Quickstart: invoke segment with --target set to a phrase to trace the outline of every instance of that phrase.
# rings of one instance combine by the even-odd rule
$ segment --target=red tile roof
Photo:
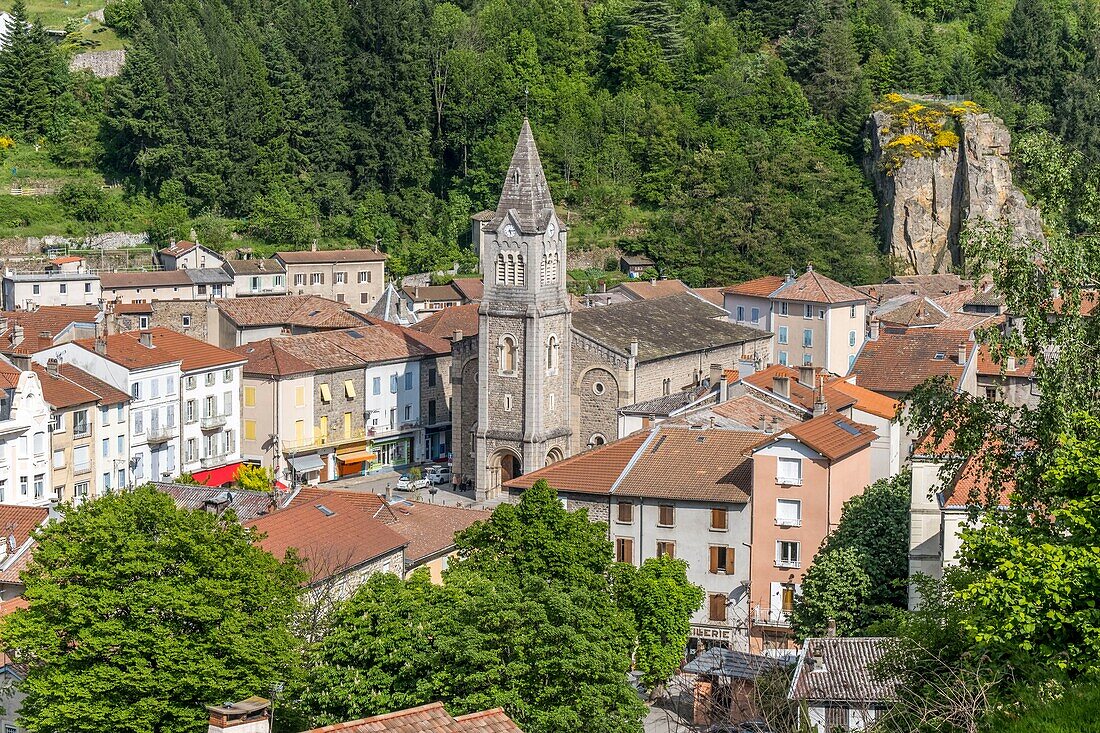
[[[1008,368],[1010,364],[1007,358],[1001,362],[994,360],[990,347],[986,344],[980,344],[977,361],[977,373],[982,376],[1006,376],[1020,378],[1028,378],[1034,375],[1035,358],[1029,355],[1013,357],[1012,369]]]
[[[248,359],[243,368],[244,373],[252,375],[257,374],[272,376],[286,376],[314,372],[314,367],[309,363],[283,348],[279,344],[280,339],[270,338],[259,341],[251,342],[230,350]]]
[[[774,379],[779,378],[787,378],[789,395],[786,399],[812,413],[818,395],[816,390],[799,382],[801,373],[799,369],[782,365],[772,365],[743,379],[747,384],[777,396],[782,396],[774,391]],[[815,369],[814,379],[823,395],[828,407],[834,410],[839,410],[855,405],[857,397],[838,390],[833,386],[841,379],[821,369]]]
[[[234,352],[250,360],[248,367],[250,373],[287,374],[361,366],[368,364],[415,359],[450,353],[450,344],[441,339],[374,318],[353,329],[335,330],[270,339],[237,347]]]
[[[34,544],[31,540],[32,532],[45,523],[49,515],[48,509],[44,507],[32,507],[0,504],[0,540],[11,544],[10,539],[14,539],[15,554],[9,546],[9,552],[4,561],[0,563],[0,582],[11,583],[19,582],[21,571],[26,568],[30,560]]]
[[[767,425],[776,431],[784,429],[801,421],[801,419],[786,411],[779,409],[766,401],[751,394],[745,394],[714,406],[712,410],[716,415],[733,420],[749,428],[756,429],[760,427],[761,416]]]
[[[333,264],[359,262],[370,262],[383,261],[387,259],[386,254],[369,249],[343,249],[341,250],[320,250],[288,251],[276,252],[275,257],[287,264]]]
[[[105,358],[129,369],[143,369],[176,362],[182,362],[181,368],[185,371],[242,363],[247,359],[241,355],[206,343],[163,327],[159,327],[146,331],[122,333],[106,337]],[[74,342],[89,351],[95,353],[95,339],[82,339]],[[150,334],[152,341],[152,347],[144,346],[140,340],[142,334]]]
[[[836,379],[826,386],[857,401],[854,405],[855,409],[880,417],[892,420],[896,417],[900,406],[898,402],[886,396],[841,379]]]
[[[723,294],[724,288],[716,287],[708,287],[706,288],[696,288],[692,289],[693,293],[714,305],[720,307],[724,307],[724,298]]]
[[[131,396],[87,372],[71,364],[61,363],[59,370],[61,375],[84,389],[97,395],[101,404],[106,405],[116,405],[120,403],[129,403]]]
[[[668,280],[638,280],[626,281],[614,288],[626,293],[633,300],[649,300],[662,298],[689,292],[690,290],[683,282],[677,279]]]
[[[51,263],[55,265],[61,265],[84,261],[84,257],[74,256],[62,256],[50,260]]]
[[[281,325],[315,329],[331,329],[355,327],[365,322],[364,317],[352,311],[344,304],[314,295],[284,295],[280,296],[259,296],[231,299],[219,299],[214,302],[221,314],[239,326],[260,326]]]
[[[188,253],[198,246],[197,243],[184,240],[180,240],[171,245],[160,250],[160,254],[165,254],[174,257],[179,257]]]
[[[869,445],[878,436],[870,426],[854,422],[837,413],[828,412],[792,426],[768,438],[756,448],[762,448],[784,437],[792,437],[828,459],[835,461]]]
[[[38,375],[43,391],[43,397],[48,404],[55,409],[65,409],[86,404],[94,404],[98,402],[98,396],[59,374],[55,376],[50,374],[47,367],[34,363],[30,367]]]
[[[743,282],[733,286],[727,287],[722,289],[723,293],[756,297],[768,297],[781,286],[785,283],[785,278],[781,276],[774,276],[770,275]]]
[[[462,296],[470,301],[476,302],[482,300],[484,295],[484,285],[483,280],[479,277],[456,277],[452,283]]]
[[[258,518],[246,524],[265,535],[257,543],[278,558],[284,557],[288,549],[295,548],[304,562],[304,568],[314,583],[336,576],[376,559],[400,552],[409,541],[375,517],[365,496],[357,496],[349,492],[327,492],[315,502],[296,498],[289,507]],[[403,573],[403,567],[398,567],[398,573]]]
[[[963,463],[951,484],[938,496],[943,508],[964,509],[972,506],[995,507],[1006,507],[1009,503],[1009,498],[1014,488],[1014,482],[1002,476],[996,476],[994,470],[984,464],[982,453],[967,458]]]
[[[933,376],[949,376],[957,388],[965,367],[966,358],[960,363],[958,356],[959,344],[965,344],[967,360],[973,351],[970,332],[939,329],[882,329],[878,339],[865,342],[848,376],[855,376],[857,385],[879,392],[906,393]]]
[[[152,314],[152,303],[118,303],[113,306],[113,312],[117,314]]]
[[[525,474],[506,483],[506,487],[519,489],[530,488],[538,479],[545,479],[549,485],[559,491],[598,494],[609,494],[618,478],[638,449],[646,440],[648,433],[638,432],[619,440],[575,455],[533,472]]]
[[[870,300],[866,295],[856,290],[824,276],[810,268],[806,272],[796,279],[785,284],[771,294],[772,298],[784,300],[823,303],[859,302]]]
[[[103,290],[154,287],[182,286],[191,287],[194,283],[184,270],[163,270],[161,271],[143,271],[100,273],[100,280]]]
[[[41,306],[33,311],[8,311],[0,312],[0,319],[4,323],[3,332],[0,336],[0,351],[16,354],[32,354],[55,345],[52,339],[75,323],[95,324],[100,317],[98,308],[86,306]],[[15,325],[23,327],[23,340],[17,345],[11,345]],[[49,333],[48,338],[43,335]]]
[[[461,330],[464,338],[478,334],[480,321],[478,303],[471,303],[444,309],[421,320],[411,327],[417,331],[430,334],[439,338],[450,339],[455,330]]]
[[[402,501],[390,505],[390,510],[396,521],[389,526],[409,542],[405,552],[406,566],[416,566],[427,560],[447,552],[454,548],[454,534],[466,529],[475,522],[487,520],[491,515],[491,511],[486,511],[408,501]]]
[[[456,717],[450,716],[439,701],[413,708],[314,729],[304,733],[522,733],[521,729],[499,708]]]
[[[743,430],[700,429],[660,426],[638,453],[613,493],[617,495],[642,497],[692,499],[738,503],[748,503],[752,482],[752,468],[750,450],[760,439],[759,434]]]

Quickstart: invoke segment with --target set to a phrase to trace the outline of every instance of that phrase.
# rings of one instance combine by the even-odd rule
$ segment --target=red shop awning
[[[233,463],[207,470],[197,471],[192,474],[193,479],[200,484],[212,487],[219,487],[225,484],[232,482],[238,469],[244,462],[235,462]]]

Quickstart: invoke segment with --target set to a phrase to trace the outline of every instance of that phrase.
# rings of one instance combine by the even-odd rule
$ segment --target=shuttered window
[[[354,386],[353,380],[345,380],[344,385],[345,393],[346,397],[354,399],[356,396],[356,392]]]
[[[633,519],[633,503],[621,501],[617,503],[617,521],[621,523],[632,523]]]
[[[720,530],[726,530],[728,527],[728,517],[727,510],[723,508],[712,508],[711,513],[711,529]]]
[[[320,386],[320,394],[322,401],[326,403],[330,402],[332,398],[330,388],[328,384],[321,383]]]
[[[726,621],[726,596],[723,594],[714,594],[710,596],[709,607],[709,620],[714,621],[722,622]]]
[[[626,538],[616,538],[616,561],[623,563],[633,563],[633,543],[632,539]]]
[[[670,527],[674,525],[675,519],[675,508],[671,505],[660,505],[659,508],[658,526]]]
[[[722,546],[710,546],[710,572],[716,574],[733,574],[735,571],[735,557],[733,548]]]
[[[675,543],[668,541],[657,541],[656,551],[657,557],[667,556],[671,558],[675,558]]]

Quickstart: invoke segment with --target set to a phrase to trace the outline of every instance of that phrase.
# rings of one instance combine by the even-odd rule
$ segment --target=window
[[[502,285],[523,287],[525,283],[525,262],[523,256],[516,252],[500,252],[496,260],[496,282]]]
[[[792,541],[777,541],[776,546],[776,560],[775,564],[777,567],[796,568],[800,568],[800,543]]]
[[[334,273],[334,284],[347,284],[347,271],[339,271]]]
[[[285,282],[285,278],[283,274],[278,274],[273,277],[273,282],[276,287],[280,287],[284,286]]]
[[[404,420],[407,422],[411,421],[411,405],[404,405]]]
[[[89,486],[89,481],[83,481],[75,484],[74,489],[74,496],[82,498],[87,498],[88,494]]]
[[[188,390],[194,390],[197,385],[196,376],[192,375],[185,378],[185,388]]]
[[[203,417],[214,417],[217,413],[216,399],[213,395],[205,397],[204,401],[203,412]]]
[[[598,396],[602,396],[606,391],[606,387],[603,382],[599,381],[595,381],[592,386],[592,393]]]
[[[675,520],[675,509],[673,505],[660,505],[658,508],[658,526],[667,527],[674,526]]]
[[[856,344],[856,331],[852,329],[849,333],[849,346],[853,348]]]
[[[117,487],[121,489],[126,485],[126,469],[119,469],[117,472]]]
[[[849,317],[852,318],[856,318],[856,306],[857,305],[853,304],[850,306]]]
[[[295,387],[295,407],[305,407],[305,387],[301,386]]]
[[[656,557],[662,557],[666,556],[670,558],[675,558],[675,543],[670,541],[657,541],[656,546]]]
[[[110,472],[104,472],[102,475],[102,484],[104,489],[109,490],[111,489],[111,476]]]
[[[261,278],[256,276],[250,277],[250,290],[257,291],[261,289]]]
[[[787,526],[794,527],[801,526],[801,501],[794,499],[777,499],[776,510],[776,518],[775,522],[777,526]]]
[[[357,276],[357,283],[361,284],[370,282],[370,273],[367,271],[358,271]]]
[[[803,336],[803,340],[802,344],[804,348],[809,348],[813,346],[813,333],[812,329],[804,329]]]
[[[381,394],[381,378],[377,376],[373,378],[372,385],[372,389],[373,395],[377,396]]]
[[[324,285],[324,278],[323,273],[310,273],[310,285]]]
[[[38,284],[33,284],[32,287],[32,294],[35,295],[39,295],[41,286]]]
[[[808,365],[806,366],[812,365],[813,361],[812,358],[812,354],[808,353],[803,355],[803,365]]]
[[[227,369],[223,371],[223,383],[232,383],[234,375],[232,369]]]
[[[63,468],[65,464],[65,450],[55,450],[53,453],[53,468],[58,469]]]
[[[66,294],[67,292],[67,284],[62,282],[59,286],[59,290],[60,294]]]
[[[343,416],[343,430],[344,438],[346,439],[351,437],[352,429],[352,414],[349,412],[345,412]]]
[[[88,409],[73,412],[73,429],[74,437],[80,437],[88,435],[90,431]]]
[[[788,344],[788,326],[780,326],[778,329],[778,344]]]
[[[121,423],[123,422],[124,412],[124,403],[119,403],[116,408],[116,422]]]
[[[412,372],[406,372],[404,381],[406,386],[404,387],[406,391],[413,389],[413,376]]]
[[[306,282],[306,278],[304,273],[299,273],[294,275],[294,282],[293,280],[295,286],[304,286]]]
[[[328,384],[324,383],[319,384],[320,398],[323,403],[327,403],[331,402],[332,397],[330,388]]]
[[[393,374],[390,378],[390,392],[395,395],[398,391],[399,385],[399,375]]]
[[[84,292],[87,293],[91,293],[92,291],[92,286],[90,282],[86,282],[84,285]]]
[[[435,399],[428,401],[427,407],[428,413],[428,423],[432,424],[436,423],[437,419],[437,404]]]
[[[780,584],[782,609],[786,613],[791,613],[794,609],[794,603],[796,592],[796,585],[792,583],[784,583]]]
[[[742,306],[737,306],[737,321],[742,322],[745,320],[745,308]]]
[[[27,476],[20,476],[20,494],[24,496],[28,495],[28,487],[29,485]]]
[[[733,574],[735,571],[735,564],[734,549],[726,546],[710,546],[710,573],[715,574]]]
[[[854,365],[856,358],[856,354],[851,354],[848,358],[848,370],[850,371]]]
[[[709,599],[709,620],[717,622],[726,622],[726,608],[727,600],[725,594],[712,594]]]
[[[245,419],[242,424],[244,440],[252,441],[255,440],[256,434],[256,421]]]
[[[350,399],[354,399],[356,397],[356,393],[353,381],[351,380],[345,380],[344,384],[344,388],[345,396]]]
[[[755,324],[759,322],[760,318],[760,309],[756,307],[751,309],[751,322]]]
[[[547,340],[546,351],[546,368],[547,372],[555,370],[557,366],[558,350],[558,341],[556,335],[551,334]]]
[[[788,303],[783,300],[780,304],[780,315],[784,316],[788,316]]]
[[[189,328],[191,325],[191,315],[182,315],[182,328]]]
[[[629,524],[633,522],[633,503],[625,501],[619,501],[617,504],[617,522]]]
[[[34,476],[34,498],[37,500],[42,499],[44,495],[44,474],[38,474]]]
[[[822,320],[825,318],[825,309],[819,309],[818,312],[818,318]]]
[[[245,407],[255,407],[256,403],[256,388],[252,386],[245,386],[243,389],[243,402]]]
[[[155,378],[150,381],[150,396],[153,400],[160,396],[159,383]]]
[[[777,474],[776,483],[784,485],[802,485],[802,460],[799,458],[778,457],[777,460]]]
[[[516,362],[516,344],[514,339],[510,336],[502,336],[498,346],[498,352],[499,368],[502,373],[512,374],[515,372]]]
[[[110,438],[103,438],[101,442],[101,451],[102,457],[109,457],[110,451]]]
[[[150,320],[149,316],[140,315],[138,320],[139,324],[139,329],[148,329],[150,324]]]
[[[804,304],[804,319],[813,319],[813,306],[810,304]]]
[[[547,397],[547,406],[548,412],[554,412],[555,406],[555,395],[551,392]]]
[[[560,262],[558,253],[554,251],[543,253],[541,264],[540,278],[542,284],[551,284],[557,282]]]
[[[629,538],[617,538],[615,544],[616,558],[616,562],[625,563],[633,563],[633,540]]]
[[[223,409],[222,414],[228,417],[232,416],[236,393],[231,391],[223,392]],[[169,422],[172,418],[172,412],[169,408]]]
[[[109,425],[110,421],[110,412],[109,408],[104,406],[105,407],[100,407],[100,425],[105,426]]]
[[[116,448],[117,452],[121,455],[126,453],[124,443],[125,439],[125,435],[120,435],[116,437]]]
[[[141,382],[136,382],[131,385],[131,397],[136,400],[141,399]]]
[[[433,367],[428,369],[428,375],[427,379],[429,387],[435,387],[437,378],[437,370]]]
[[[37,456],[44,454],[47,449],[47,434],[44,432],[36,432],[33,437],[33,444],[34,454]]]
[[[194,422],[196,418],[196,400],[189,400],[185,402],[185,408],[184,413],[185,422],[190,423]]]
[[[724,530],[728,529],[728,512],[725,508],[711,508],[711,513],[710,528],[714,530]]]
[[[512,409],[512,405],[513,401],[512,396],[513,395],[507,394],[504,397],[504,410],[509,413]]]
[[[64,414],[59,412],[51,415],[50,431],[54,433],[59,433],[65,431],[64,420]]]

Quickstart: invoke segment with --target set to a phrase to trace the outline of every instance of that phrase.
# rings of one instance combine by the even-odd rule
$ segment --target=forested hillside
[[[51,158],[63,165],[93,167],[126,184],[127,195],[114,203],[87,189],[69,206],[87,221],[138,220],[163,239],[196,222],[214,243],[232,228],[271,243],[303,245],[314,238],[383,245],[399,273],[461,260],[456,244],[472,211],[492,205],[523,114],[530,115],[557,201],[568,211],[574,248],[608,243],[654,255],[666,273],[696,284],[715,284],[811,262],[841,280],[866,283],[890,267],[876,247],[873,194],[861,169],[864,122],[876,99],[889,91],[967,96],[1005,118],[1014,131],[1022,185],[1041,202],[1049,223],[1080,232],[1100,228],[1100,63],[1097,7],[1091,0],[716,0],[461,0],[459,5],[422,0],[113,0],[107,18],[130,42],[130,55],[121,77],[108,83],[69,76],[33,28],[0,54],[0,126],[20,141],[44,137]]]

